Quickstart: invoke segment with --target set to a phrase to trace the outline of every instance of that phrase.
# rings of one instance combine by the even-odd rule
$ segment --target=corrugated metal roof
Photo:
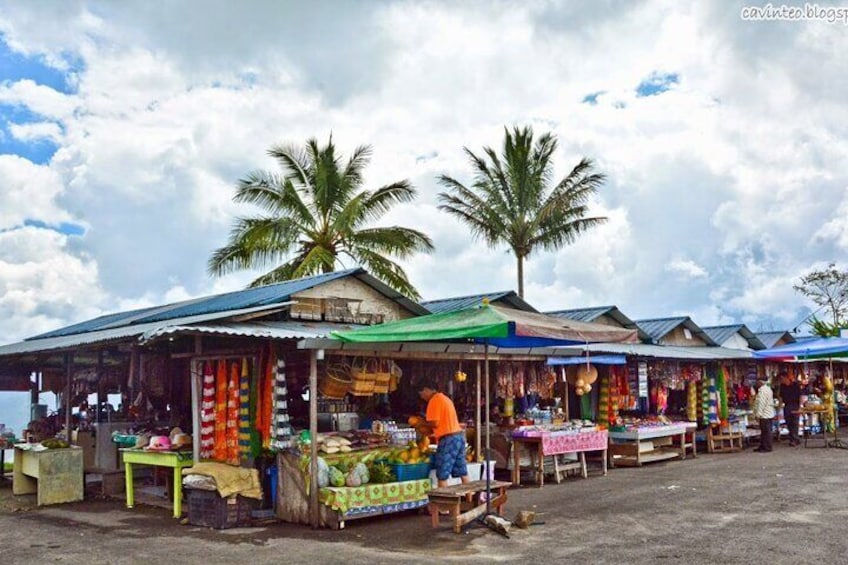
[[[254,322],[224,322],[209,324],[175,325],[159,326],[144,333],[139,339],[142,345],[161,337],[188,334],[205,334],[276,339],[290,339],[321,338],[328,337],[331,331],[346,331],[361,327],[349,324],[339,324],[297,321],[258,321]]]
[[[746,350],[732,349],[715,346],[700,347],[696,346],[692,347],[644,344],[595,343],[597,344],[588,344],[588,351],[596,352],[628,355],[638,357],[647,357],[699,361],[745,359],[753,359],[753,352]]]
[[[547,312],[544,313],[548,315],[559,318],[564,318],[587,322],[593,322],[601,316],[611,311],[616,306],[602,306],[598,307],[569,309]]]
[[[641,320],[634,321],[650,338],[654,343],[658,342],[676,328],[682,325],[695,335],[702,339],[707,345],[714,346],[718,345],[706,332],[696,324],[687,316],[676,317]]]
[[[29,340],[0,347],[0,357],[47,351],[74,349],[82,346],[108,342],[138,336],[161,327],[169,325],[184,325],[249,314],[279,308],[280,304],[202,315],[186,317],[174,320],[169,324],[161,322],[152,322],[94,331],[78,334]]]
[[[396,301],[412,312],[422,315],[429,313],[426,309],[386,285],[359,267],[265,286],[183,301],[175,303],[119,313],[111,314],[42,334],[27,339],[36,340],[65,336],[140,324],[178,320],[186,317],[228,312],[245,308],[262,307],[288,301],[296,294],[334,280],[352,276],[373,288],[385,296]]]
[[[786,343],[793,343],[797,341],[795,337],[789,332],[784,330],[782,331],[758,332],[755,334],[767,348],[771,348],[775,346],[777,342],[784,338],[787,339]]]
[[[454,311],[480,305],[484,299],[488,299],[490,303],[497,303],[520,310],[530,312],[538,312],[535,308],[518,296],[515,291],[510,290],[457,297],[446,298],[437,300],[424,301],[420,304],[432,313],[440,313]]]
[[[743,324],[730,325],[706,327],[702,328],[714,341],[720,345],[724,344],[730,340],[734,335],[738,334],[747,341],[750,348],[756,350],[766,349],[765,344],[752,332]]]

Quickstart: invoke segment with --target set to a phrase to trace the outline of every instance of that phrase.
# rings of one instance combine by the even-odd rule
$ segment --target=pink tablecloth
[[[574,434],[543,433],[541,437],[541,447],[543,455],[552,455],[585,451],[606,450],[608,439],[606,430],[600,430],[598,431]]]

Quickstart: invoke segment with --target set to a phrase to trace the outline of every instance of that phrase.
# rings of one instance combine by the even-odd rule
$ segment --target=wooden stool
[[[733,452],[742,450],[743,433],[739,432],[733,432],[729,430],[723,431],[719,426],[711,425],[707,431],[708,450],[710,453],[723,452]]]
[[[439,524],[439,512],[445,510],[449,512],[453,520],[453,529],[456,534],[461,533],[462,526],[471,522],[486,513],[486,502],[480,503],[478,493],[486,491],[486,480],[480,480],[467,483],[434,489],[428,493],[432,527],[436,528]],[[490,501],[490,507],[496,510],[499,515],[503,516],[507,498],[506,489],[511,486],[510,482],[497,481],[491,480],[490,485],[491,493],[494,497]]]

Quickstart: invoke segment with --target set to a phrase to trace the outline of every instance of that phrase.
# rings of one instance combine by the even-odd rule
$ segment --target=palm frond
[[[422,232],[413,229],[397,226],[391,226],[366,229],[357,231],[348,239],[344,243],[353,250],[362,247],[382,254],[395,256],[401,259],[406,259],[417,253],[430,253],[435,249],[430,238]]]
[[[402,294],[416,301],[420,300],[420,295],[415,287],[411,284],[405,271],[401,266],[378,253],[365,249],[359,249],[348,253],[352,259],[364,267],[374,276]]]

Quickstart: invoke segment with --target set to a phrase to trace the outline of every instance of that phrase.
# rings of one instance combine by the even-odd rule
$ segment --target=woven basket
[[[366,360],[357,365],[355,361],[350,370],[351,380],[350,393],[355,396],[373,396],[377,371],[377,360]]]
[[[373,392],[376,394],[385,394],[389,392],[391,376],[391,368],[392,362],[387,360],[379,360],[375,363],[377,368],[374,379],[374,387]]]
[[[319,384],[319,393],[326,398],[337,399],[341,399],[350,391],[352,384],[350,377],[350,367],[344,364],[336,364],[328,367],[325,375]]]

